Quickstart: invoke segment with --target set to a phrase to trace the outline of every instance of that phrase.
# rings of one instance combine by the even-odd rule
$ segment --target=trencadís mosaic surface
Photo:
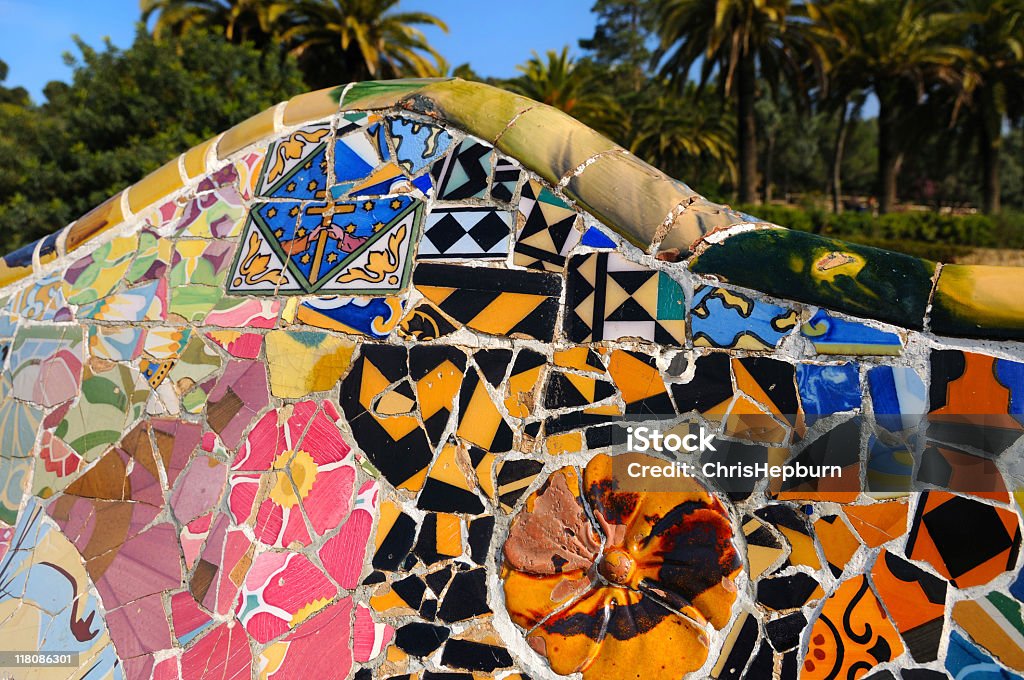
[[[255,117],[183,155],[51,237],[5,257],[0,268],[0,648],[78,655],[75,665],[8,668],[16,678],[273,679],[667,678],[1015,678],[1024,675],[1019,461],[1024,439],[1024,274],[1015,269],[940,264],[787,230],[707,201],[562,113],[482,84],[444,80],[365,83],[303,95]],[[628,489],[617,472],[623,424],[668,418],[686,431],[714,431],[728,462],[841,462],[838,479],[757,479],[724,488],[711,479],[677,480],[665,490]]]

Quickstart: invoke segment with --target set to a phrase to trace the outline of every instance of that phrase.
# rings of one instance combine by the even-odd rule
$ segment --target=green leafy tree
[[[806,65],[820,66],[823,52],[817,27],[804,16],[803,5],[787,0],[657,0],[658,31],[661,41],[659,54],[662,72],[682,83],[688,79],[690,68],[699,63],[701,86],[717,75],[721,92],[735,103],[737,126],[736,148],[739,173],[738,199],[746,204],[756,200],[757,179],[757,123],[755,107],[758,76],[772,89],[786,81],[794,93],[808,92],[811,88]]]
[[[262,48],[272,42],[275,34],[275,25],[287,7],[286,3],[269,0],[140,0],[143,21],[147,22],[154,16],[153,35],[158,39],[181,36],[196,29],[222,33],[231,42],[237,44],[250,42]]]
[[[897,201],[898,178],[909,143],[918,140],[923,132],[935,131],[935,121],[923,115],[922,102],[938,90],[945,90],[940,96],[962,92],[963,68],[970,57],[969,50],[959,44],[965,28],[975,17],[950,11],[953,5],[945,0],[838,0],[821,5],[821,18],[839,44],[838,51],[841,57],[832,67],[833,78],[852,90],[857,87],[872,90],[879,100],[878,131],[878,187],[880,212],[889,212]]]
[[[681,95],[665,82],[654,81],[644,91],[644,96],[635,112],[630,150],[634,153],[673,176],[687,180],[693,178],[701,182],[700,192],[719,194],[724,183],[735,183],[737,173],[733,144],[735,132],[735,118],[723,109],[719,100],[701,96],[695,84],[689,83]]]
[[[650,41],[655,23],[654,5],[648,0],[597,0],[592,9],[597,18],[593,37],[579,40],[579,47],[587,52],[597,66],[608,69],[616,79],[627,83],[633,92],[639,92],[645,85],[649,76],[648,69],[652,54]]]
[[[962,0],[957,8],[981,19],[967,26],[965,45],[972,52],[967,71],[972,89],[970,105],[967,114],[968,125],[965,132],[976,137],[980,164],[983,208],[986,213],[995,214],[1001,210],[1000,158],[1003,144],[1003,127],[1008,118],[1019,122],[1024,116],[1024,0]]]
[[[8,248],[56,230],[127,185],[138,180],[169,159],[255,113],[304,89],[299,71],[292,61],[258,51],[250,45],[235,46],[218,36],[193,31],[177,42],[158,43],[141,27],[132,46],[124,51],[107,44],[99,51],[78,40],[79,58],[67,57],[74,70],[71,84],[46,86],[47,102],[40,106],[0,106],[0,128],[11,132],[0,137],[0,166],[11,171],[0,172],[0,232],[8,241]]]
[[[444,69],[444,62],[440,54],[432,47],[418,26],[433,26],[447,32],[447,25],[433,14],[422,12],[396,12],[400,0],[293,0],[281,18],[280,40],[298,60],[310,87],[326,87],[343,81],[405,77],[429,77]]]
[[[4,61],[0,60],[0,104],[8,104],[26,106],[30,103],[29,95],[26,89],[22,87],[9,88],[3,85],[7,78],[9,71],[9,67]]]
[[[504,84],[507,88],[522,95],[557,108],[613,138],[622,140],[625,132],[625,120],[622,110],[609,89],[605,73],[588,60],[576,60],[569,56],[569,49],[566,45],[560,52],[548,49],[543,58],[535,52],[527,62],[518,66],[521,76]]]

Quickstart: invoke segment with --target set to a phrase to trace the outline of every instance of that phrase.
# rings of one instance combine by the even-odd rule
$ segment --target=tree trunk
[[[743,54],[737,70],[737,116],[738,120],[737,137],[737,144],[739,171],[738,199],[740,203],[754,203],[757,199],[757,148],[755,108],[756,88],[755,66],[753,55]]]
[[[1002,118],[995,105],[991,88],[986,87],[981,96],[981,106],[980,115],[982,119],[979,128],[979,151],[982,167],[983,209],[986,214],[998,214],[1001,209],[1000,164],[1000,155],[1002,143]]]
[[[774,130],[770,130],[766,136],[765,153],[763,164],[762,191],[762,203],[767,204],[771,202],[772,198],[773,168],[773,160],[777,135]]]
[[[879,100],[878,133],[879,213],[883,214],[891,211],[897,203],[897,186],[902,157],[897,139],[897,130],[898,118],[895,87],[891,84],[885,87],[879,87],[875,89]]]
[[[832,201],[834,214],[841,214],[843,210],[841,197],[842,187],[841,167],[844,154],[847,132],[848,110],[848,100],[845,98],[839,111],[839,121],[834,145],[832,165]]]

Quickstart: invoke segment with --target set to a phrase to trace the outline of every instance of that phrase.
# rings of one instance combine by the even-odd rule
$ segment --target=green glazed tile
[[[515,116],[539,104],[533,100],[481,83],[456,79],[436,81],[407,97],[402,105],[410,110],[440,119],[481,139],[493,143],[504,130]]]
[[[355,110],[364,110],[388,108],[394,106],[404,97],[430,84],[440,82],[436,79],[402,79],[385,81],[368,81],[356,83],[349,89],[341,102],[340,110],[344,111]]]
[[[716,275],[735,285],[761,291],[774,296],[814,304],[855,315],[889,322],[906,328],[921,329],[936,265],[930,261],[880,249],[862,246],[803,232],[772,228],[738,233],[710,246],[689,263],[695,273]]]
[[[1020,295],[1024,287],[1024,268],[986,265],[960,265],[950,264],[943,266],[936,286],[930,319],[930,330],[940,335],[1003,339],[1024,339],[1024,296]]]
[[[649,247],[657,232],[672,210],[685,201],[691,200],[693,193],[661,172],[628,153],[611,153],[597,159],[569,181],[564,192],[601,221],[642,249]]]

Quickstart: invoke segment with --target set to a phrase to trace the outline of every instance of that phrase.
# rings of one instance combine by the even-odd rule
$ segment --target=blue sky
[[[515,74],[515,65],[528,59],[532,50],[542,51],[569,45],[577,51],[577,40],[592,35],[595,20],[590,11],[592,0],[517,0],[508,4],[475,0],[402,0],[400,9],[432,12],[449,24],[450,32],[446,35],[431,28],[427,36],[453,66],[468,62],[483,76],[507,77]],[[5,86],[26,86],[36,101],[40,100],[42,87],[51,80],[68,80],[72,71],[63,63],[62,53],[75,50],[70,36],[77,33],[89,44],[99,46],[107,35],[120,48],[130,44],[139,15],[137,0],[0,0],[0,58],[11,67]]]

